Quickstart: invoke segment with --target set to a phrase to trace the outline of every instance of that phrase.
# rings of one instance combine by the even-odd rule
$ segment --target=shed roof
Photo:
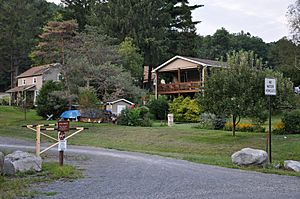
[[[16,77],[19,78],[34,76],[42,75],[47,71],[48,71],[50,67],[54,67],[60,65],[57,63],[52,63],[54,64],[49,64],[38,66],[33,67],[22,73],[18,76]]]
[[[123,101],[131,105],[135,104],[134,103],[129,101],[125,99],[119,99],[114,101],[108,102],[106,103],[109,104],[114,104],[118,102]]]
[[[205,66],[216,67],[220,67],[226,63],[222,62],[213,60],[203,59],[201,59],[192,57],[178,56],[178,55],[174,57],[165,62],[153,70],[151,71],[154,72],[158,71],[177,59],[181,59],[187,61],[197,64]]]

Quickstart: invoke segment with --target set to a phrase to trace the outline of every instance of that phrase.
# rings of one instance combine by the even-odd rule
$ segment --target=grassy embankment
[[[68,140],[68,144],[102,147],[121,150],[134,151],[177,158],[199,163],[215,165],[232,168],[240,168],[232,165],[230,156],[235,152],[243,148],[248,147],[265,150],[266,146],[266,133],[237,132],[236,137],[232,137],[232,133],[227,131],[204,130],[200,129],[192,128],[192,124],[182,124],[171,127],[161,126],[157,124],[153,127],[134,127],[118,126],[110,124],[87,124],[74,122],[72,125],[89,127],[89,129]],[[0,130],[0,136],[8,136],[34,140],[34,133],[19,126],[29,123],[45,123],[40,118],[36,117],[34,111],[28,114],[29,121],[25,122],[21,113],[6,107],[0,107],[0,121],[4,120],[5,125],[1,125]],[[300,160],[300,135],[287,135],[287,138],[281,135],[273,135],[272,140],[272,155],[274,163],[281,163],[286,159]],[[256,170],[261,172],[294,175],[300,176],[299,173],[292,172],[270,168],[241,168],[244,169]]]

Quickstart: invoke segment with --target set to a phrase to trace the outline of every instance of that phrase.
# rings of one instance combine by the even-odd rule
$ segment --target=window
[[[33,79],[33,84],[36,84],[37,80],[37,78],[35,76]]]
[[[26,80],[24,78],[22,81],[22,85],[26,85]]]
[[[57,81],[61,81],[63,78],[62,79],[62,75],[63,74],[59,73],[57,75]]]

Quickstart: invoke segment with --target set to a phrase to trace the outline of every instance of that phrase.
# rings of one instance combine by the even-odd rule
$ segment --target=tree
[[[62,21],[64,22],[52,21],[48,22],[46,26],[43,29],[43,33],[39,36],[41,40],[38,44],[36,48],[31,54],[31,56],[35,63],[36,64],[56,63],[57,62],[65,64],[65,56],[66,46],[71,39],[75,36],[75,32],[77,28],[77,23],[73,20],[68,21]]]
[[[133,85],[133,81],[129,72],[122,67],[120,57],[117,52],[118,46],[114,44],[114,39],[102,34],[96,29],[87,26],[86,32],[81,32],[76,36],[75,41],[76,41],[68,53],[66,64],[66,70],[67,81],[71,88],[70,89],[71,93],[78,93],[77,88],[80,87],[90,87],[94,88],[99,98],[104,101],[117,99],[120,98],[134,99],[142,94],[143,94],[142,90]],[[78,78],[78,74],[80,74],[80,78]]]
[[[89,16],[91,16],[94,7],[97,2],[97,0],[62,0],[62,3],[66,5],[64,13],[64,17],[69,20],[71,19],[75,19],[77,22],[79,27],[79,31],[83,31],[84,30],[86,25],[89,25],[88,20]]]
[[[293,41],[298,44],[299,44],[300,40],[300,0],[296,0],[294,4],[291,4],[288,8],[288,10],[287,14],[290,30],[292,34],[293,38]]]
[[[199,57],[211,59],[216,60],[222,60],[220,59],[226,60],[228,52],[233,50],[238,51],[242,50],[247,51],[252,51],[265,61],[267,61],[267,55],[269,47],[261,38],[253,36],[249,33],[245,33],[242,31],[239,33],[229,33],[225,28],[221,28],[216,31],[211,37],[210,35],[203,37],[199,36],[198,41],[199,45],[198,54]]]
[[[30,67],[31,61],[28,55],[37,42],[36,39],[37,35],[41,33],[41,28],[53,15],[57,6],[54,4],[48,3],[43,0],[21,0],[23,1],[15,0],[0,0],[0,32],[1,30],[0,39],[0,91],[6,90],[9,86],[13,88],[16,84],[15,77]]]
[[[283,73],[284,76],[290,78],[294,85],[299,86],[300,84],[300,48],[299,44],[298,46],[290,40],[286,38],[283,38],[278,41],[270,44],[270,48],[268,54],[269,65],[274,69]]]
[[[281,75],[270,70],[264,70],[261,60],[251,52],[240,51],[231,53],[228,57],[228,61],[224,67],[213,72],[212,76],[208,80],[205,85],[205,90],[204,95],[200,99],[201,106],[205,111],[216,114],[217,116],[228,117],[232,117],[233,136],[235,136],[236,125],[239,123],[241,116],[256,117],[263,119],[264,115],[263,113],[267,108],[267,99],[264,95],[264,77],[273,77],[277,78],[277,95],[273,101],[273,107],[276,108],[284,104],[288,104],[287,99],[293,99],[292,88],[292,83]]]
[[[63,86],[61,83],[50,81],[46,81],[43,85],[41,89],[37,98],[37,114],[43,117],[43,118],[47,118],[47,115],[53,114],[53,118],[58,118],[60,115],[65,109],[67,105],[67,99],[62,96],[64,96],[63,91]]]
[[[170,21],[168,29],[169,47],[169,53],[173,56],[177,55],[190,56],[196,56],[197,52],[197,35],[195,25],[201,22],[199,21],[192,21],[192,11],[204,5],[197,5],[189,6],[188,0],[165,0],[165,5],[163,11],[169,15]]]
[[[122,61],[122,65],[126,70],[130,72],[132,77],[134,78],[137,83],[140,83],[142,79],[143,73],[143,59],[142,55],[138,53],[138,50],[136,46],[134,45],[133,40],[132,38],[126,37],[125,39],[120,45],[118,52],[121,56]]]

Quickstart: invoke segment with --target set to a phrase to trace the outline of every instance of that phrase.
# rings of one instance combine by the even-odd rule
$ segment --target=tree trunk
[[[236,124],[236,116],[237,115],[233,114],[233,119],[232,123],[233,121],[232,125],[233,123],[232,130],[233,136],[235,136]]]

